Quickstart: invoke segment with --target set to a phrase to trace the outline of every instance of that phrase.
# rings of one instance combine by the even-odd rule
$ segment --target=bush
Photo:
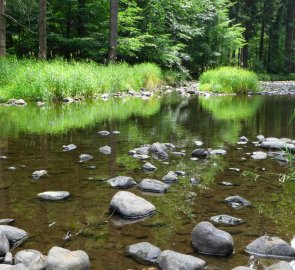
[[[277,74],[261,73],[256,74],[258,75],[259,80],[264,81],[294,81],[295,79],[295,73],[285,74]]]
[[[204,91],[222,93],[240,93],[255,92],[259,91],[260,87],[259,81],[257,76],[254,72],[234,67],[221,67],[216,69],[205,71],[200,77],[200,89]]]

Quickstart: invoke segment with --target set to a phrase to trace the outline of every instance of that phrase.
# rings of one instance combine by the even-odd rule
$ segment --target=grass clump
[[[149,63],[144,63],[132,66],[125,63],[114,64],[109,66],[99,65],[93,62],[68,62],[64,60],[39,61],[32,59],[0,58],[0,98],[4,100],[12,98],[22,98],[36,100],[60,99],[67,96],[73,96],[80,95],[88,97],[107,92],[123,91],[134,90],[138,91],[142,88],[146,88],[149,90],[153,90],[159,86],[162,82],[162,74],[161,70],[157,65]]]
[[[240,93],[255,92],[259,91],[260,87],[259,81],[257,76],[254,72],[234,67],[221,67],[216,69],[205,71],[200,77],[200,89],[203,91],[222,93]]]

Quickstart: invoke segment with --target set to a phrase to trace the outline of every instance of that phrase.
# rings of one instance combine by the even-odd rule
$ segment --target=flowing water
[[[144,269],[142,265],[123,255],[126,245],[147,241],[161,248],[198,256],[206,261],[209,269],[231,269],[236,266],[248,264],[249,256],[244,251],[245,246],[258,237],[265,234],[276,235],[290,242],[295,232],[294,205],[295,183],[281,184],[282,175],[288,173],[288,167],[269,157],[262,161],[255,161],[247,153],[259,150],[252,143],[259,134],[271,137],[285,137],[295,139],[295,127],[290,121],[295,105],[295,97],[222,97],[182,99],[179,95],[147,100],[135,99],[86,102],[74,104],[49,104],[41,109],[32,103],[25,107],[0,107],[0,156],[7,155],[7,160],[0,160],[0,218],[15,218],[14,226],[27,230],[30,237],[18,250],[26,248],[38,249],[46,255],[50,248],[57,245],[73,250],[81,249],[87,252],[90,258],[92,269]],[[153,203],[158,208],[155,215],[133,224],[126,224],[108,211],[110,200],[117,190],[108,186],[104,180],[120,175],[132,176],[137,182],[144,178],[160,179],[171,170],[181,170],[187,173],[162,196],[143,194],[136,188],[129,190]],[[195,253],[191,245],[191,232],[196,224],[218,214],[229,214],[243,219],[246,223],[233,227],[218,227],[231,233],[235,242],[235,251],[233,255],[225,258],[202,256]],[[159,169],[148,175],[141,169],[143,162],[135,159],[128,154],[128,150],[155,142],[169,142],[176,145],[176,150],[186,150],[186,157],[170,157],[167,163],[153,159],[149,160]],[[229,153],[225,156],[195,161],[190,160],[195,140],[203,140],[205,148],[225,147]],[[66,190],[72,194],[69,199],[59,202],[44,202],[35,198],[38,193],[50,190]],[[233,209],[222,201],[229,195],[240,195],[253,202],[254,207],[238,209]],[[37,181],[32,178],[32,171],[46,169],[50,175]],[[95,159],[85,163],[79,163],[79,155],[84,153],[91,154]],[[119,130],[120,134],[104,137],[98,134],[100,130]],[[109,145],[112,149],[110,156],[99,153],[99,147]],[[76,144],[78,149],[68,152],[62,152],[62,145]],[[243,135],[251,139],[247,145],[237,145],[238,138]],[[201,185],[191,186],[189,181],[191,177],[201,178]],[[223,181],[233,182],[235,186],[227,187],[219,184]],[[63,239],[69,230],[73,235],[68,241]],[[241,172],[229,171],[229,167],[239,168]]]

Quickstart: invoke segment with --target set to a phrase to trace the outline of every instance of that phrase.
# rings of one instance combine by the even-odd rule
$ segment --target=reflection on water
[[[9,159],[0,161],[0,218],[15,218],[15,225],[24,229],[29,233],[30,239],[23,244],[22,248],[34,248],[46,253],[55,244],[71,249],[83,249],[89,254],[93,269],[141,269],[145,268],[124,255],[124,249],[126,245],[147,241],[164,249],[169,249],[189,254],[194,254],[191,244],[191,231],[196,223],[206,220],[215,215],[227,214],[242,218],[246,223],[234,228],[222,227],[234,236],[236,253],[228,258],[200,257],[207,261],[208,265],[227,270],[239,265],[246,265],[249,258],[243,251],[244,247],[257,237],[266,233],[275,234],[287,240],[295,231],[292,222],[284,222],[288,218],[286,205],[290,204],[295,185],[290,183],[282,188],[277,175],[287,173],[287,168],[270,159],[262,161],[254,161],[246,154],[257,150],[252,143],[242,146],[235,144],[243,134],[253,141],[259,135],[295,138],[294,126],[288,124],[289,118],[294,109],[295,98],[273,97],[217,97],[206,99],[183,99],[178,96],[166,96],[161,99],[155,98],[146,101],[141,99],[113,100],[63,105],[50,104],[41,109],[33,104],[23,108],[13,107],[0,107],[0,156],[5,155]],[[108,208],[109,202],[116,191],[108,186],[104,180],[118,175],[127,175],[133,177],[137,182],[147,177],[161,180],[168,171],[185,171],[186,175],[179,178],[179,183],[172,185],[164,196],[154,196],[142,193],[136,187],[130,190],[155,204],[157,208],[157,214],[138,222],[122,226],[124,222],[109,213]],[[157,142],[171,142],[176,145],[175,151],[185,151],[187,156],[180,158],[171,156],[167,163],[153,159],[149,160],[159,169],[148,175],[141,170],[143,162],[128,156],[128,151],[143,144]],[[197,147],[193,144],[195,140],[203,140],[205,148],[225,146],[229,155],[194,161],[190,160],[190,152]],[[36,194],[47,190],[69,190],[72,195],[66,202],[42,202],[36,199]],[[224,198],[232,195],[241,195],[260,207],[235,210],[223,203]],[[38,181],[31,179],[32,172],[38,169],[47,169],[49,176]],[[99,130],[119,130],[121,134],[104,137],[97,134]],[[229,167],[237,167],[244,171],[250,171],[259,176],[258,178],[228,170]],[[78,157],[83,153],[94,155],[93,161],[81,164]],[[107,156],[99,153],[99,146],[110,145],[113,152]],[[78,149],[68,152],[62,152],[62,145],[76,144]],[[191,186],[189,180],[193,177],[200,179],[200,186]],[[224,181],[237,184],[228,188],[219,184]],[[68,241],[62,240],[68,231],[72,232],[72,238]],[[280,197],[275,197],[278,203],[274,205],[273,196],[279,196],[280,192],[284,193],[284,200]],[[272,220],[278,210],[281,214],[277,218],[278,222]],[[13,166],[16,170],[8,170]],[[286,225],[281,226],[280,220]]]

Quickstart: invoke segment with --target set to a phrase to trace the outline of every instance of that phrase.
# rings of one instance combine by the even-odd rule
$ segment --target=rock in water
[[[290,265],[290,264],[285,261],[281,261],[277,263],[270,266],[264,269],[267,270],[293,270],[293,269]]]
[[[251,157],[256,160],[262,160],[267,158],[267,153],[260,151],[256,151],[258,152],[253,152],[252,156]]]
[[[210,218],[210,221],[214,221],[213,222],[222,224],[234,226],[239,225],[245,222],[241,219],[237,218],[227,215],[218,215]]]
[[[196,146],[202,146],[203,144],[203,142],[201,141],[195,141],[194,144],[195,142]]]
[[[107,146],[100,147],[99,150],[100,152],[107,155],[111,154],[111,147],[110,147],[106,145]]]
[[[63,145],[63,150],[64,152],[71,151],[77,148],[77,146],[73,144],[68,144],[70,145]]]
[[[148,162],[143,165],[143,169],[146,171],[153,171],[157,169],[155,166]]]
[[[137,183],[132,179],[134,178],[123,176],[119,176],[108,180],[107,181],[112,187],[121,188],[129,188],[136,185]]]
[[[237,267],[236,267],[231,270],[251,270],[249,267],[241,266]]]
[[[8,239],[7,238],[4,233],[0,231],[0,257],[4,257],[5,256],[8,251],[9,253],[10,248]]]
[[[201,222],[195,227],[192,233],[192,242],[193,246],[199,253],[208,255],[225,256],[232,254],[234,248],[234,244],[232,236],[228,233],[224,231],[218,229],[209,222]]]
[[[248,206],[251,206],[252,204],[251,202],[247,200],[240,196],[236,195],[237,196],[231,196],[226,198],[225,201],[228,204],[232,207],[237,209]]]
[[[156,153],[160,151],[164,151],[164,152],[168,150],[166,145],[162,143],[156,142],[158,143],[154,143],[150,146],[150,150],[152,153]]]
[[[183,254],[169,250],[166,250],[161,253],[156,262],[160,269],[165,270],[201,270],[205,269],[206,264],[205,261],[193,256]]]
[[[246,248],[246,252],[258,256],[274,258],[295,258],[295,249],[292,248],[288,243],[281,239],[277,237],[266,236],[262,236],[250,243]]]
[[[203,157],[205,158],[208,154],[208,152],[206,150],[202,149],[195,149],[194,151],[193,149],[192,156],[195,157]]]
[[[140,263],[143,264],[149,265],[154,263],[157,259],[161,252],[161,250],[157,247],[147,242],[144,242],[132,245],[131,245],[127,247],[125,252],[126,256],[130,256],[131,257]]]
[[[141,218],[144,217],[149,216],[155,213],[156,209],[154,205],[142,198],[132,193],[125,191],[120,191],[115,194],[110,203],[110,209],[114,211],[124,218],[133,219]]]
[[[68,198],[70,195],[71,194],[67,191],[49,191],[41,193],[40,193],[37,195],[39,199],[54,201],[62,200]]]
[[[111,133],[108,131],[100,131],[97,133],[103,136],[107,136]]]
[[[63,248],[57,247],[52,247],[48,254],[46,270],[89,270],[90,268],[90,263],[88,255],[83,251],[80,250],[76,251],[71,251]]]
[[[27,270],[29,269],[22,264],[12,265],[4,264],[0,264],[0,270]]]
[[[208,153],[211,155],[226,155],[227,153],[227,151],[223,149],[216,149],[212,150]]]
[[[37,180],[38,179],[47,175],[47,171],[45,170],[36,170],[38,171],[34,171],[32,175],[33,178]]]
[[[79,157],[80,161],[78,162],[85,162],[90,160],[93,159],[93,156],[92,156],[88,154],[81,154]]]
[[[174,172],[170,172],[162,178],[163,182],[167,184],[170,184],[177,183],[178,179],[177,174]]]
[[[13,262],[13,257],[12,253],[8,252],[7,252],[5,256],[4,261],[3,263],[6,264],[10,264],[10,266]]]
[[[27,233],[23,230],[16,227],[14,227],[7,225],[0,225],[0,232],[2,232],[6,237],[10,243],[10,244],[14,245],[17,243],[19,243],[26,239],[28,237]]]
[[[22,264],[30,269],[39,270],[44,269],[46,266],[46,258],[43,254],[36,250],[30,249],[26,249],[16,253],[15,256],[14,260],[15,264]]]
[[[150,179],[144,179],[139,183],[138,187],[143,191],[159,193],[165,193],[169,187],[169,185],[165,184],[162,182],[158,180]]]

